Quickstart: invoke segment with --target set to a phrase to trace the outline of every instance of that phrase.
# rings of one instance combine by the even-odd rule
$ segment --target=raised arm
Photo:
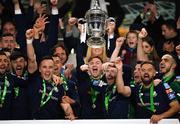
[[[35,31],[34,40],[36,42],[33,42],[33,45],[36,55],[37,62],[39,62],[42,57],[46,55],[48,55],[49,52],[48,51],[49,47],[48,49],[48,45],[46,45],[46,42],[39,42],[41,41],[40,38],[42,35],[44,31],[46,24],[46,23],[50,23],[46,20],[49,18],[44,16],[46,15],[40,15],[36,20],[36,21],[33,27],[34,33]]]
[[[116,57],[117,58],[122,45],[123,45],[123,44],[125,40],[125,38],[124,37],[120,37],[118,38],[117,38],[116,42],[116,46],[111,56],[110,61],[115,61]]]
[[[51,50],[53,46],[57,43],[58,39],[58,30],[59,18],[58,13],[59,15],[58,8],[58,0],[50,0],[51,4],[51,9],[52,7],[51,11],[50,20],[48,27],[48,40],[46,42],[48,46],[47,48],[49,48],[49,52]]]
[[[122,64],[121,58],[116,58],[115,62],[115,66],[117,69],[116,84],[118,93],[119,93],[125,96],[125,97],[129,97],[131,94],[131,90],[129,86],[124,86],[124,82],[123,78],[122,74],[123,76],[123,67],[122,69],[123,65],[123,62]]]
[[[16,25],[17,32],[16,35],[16,41],[20,47],[22,54],[23,52],[26,56],[26,44],[25,39],[26,41],[25,34],[25,33],[27,29],[27,21],[25,17],[25,16],[24,12],[23,14],[20,6],[19,0],[14,0],[12,1],[14,5],[14,18]]]
[[[26,16],[27,26],[27,28],[33,27],[32,26],[34,22],[33,23],[35,14],[34,8],[35,0],[29,0],[29,4]]]
[[[38,67],[37,66],[36,57],[32,42],[33,42],[33,40],[35,33],[34,35],[34,30],[32,29],[28,29],[26,32],[26,37],[27,49],[28,63],[28,72],[30,73],[34,73],[37,69]]]
[[[21,12],[20,7],[19,0],[13,0],[15,12],[16,10],[20,10]]]
[[[146,28],[142,28],[142,29],[138,35],[138,40],[137,53],[137,61],[146,61],[147,59],[145,55],[145,51],[144,53],[142,43],[142,38],[146,37],[148,35],[146,30],[144,29]]]

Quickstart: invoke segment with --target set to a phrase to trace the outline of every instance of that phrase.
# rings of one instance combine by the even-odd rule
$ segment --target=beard
[[[26,69],[24,68],[18,70],[17,67],[15,70],[13,67],[13,73],[18,76],[23,76],[24,72],[25,74]]]
[[[146,80],[142,79],[143,84],[147,86],[150,85],[153,80],[153,79]]]
[[[152,80],[153,82],[153,77],[149,77],[151,76],[147,74],[144,74],[142,78],[141,76],[141,79],[144,85],[149,86],[147,85],[151,84]]]
[[[170,72],[171,70],[171,68],[167,68],[167,70],[166,68],[164,72],[162,72],[162,74],[166,74]]]
[[[160,65],[160,72],[163,74],[169,73],[171,71],[172,65],[172,64],[168,67],[163,64],[161,65]],[[164,68],[161,69],[161,66]]]

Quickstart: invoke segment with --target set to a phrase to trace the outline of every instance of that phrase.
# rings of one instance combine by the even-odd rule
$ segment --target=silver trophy
[[[107,13],[101,9],[97,1],[97,0],[94,1],[94,6],[89,10],[86,12],[85,17],[87,30],[87,34],[91,37],[87,39],[87,45],[90,47],[96,48],[105,46],[105,39],[103,37],[105,34],[106,25]]]

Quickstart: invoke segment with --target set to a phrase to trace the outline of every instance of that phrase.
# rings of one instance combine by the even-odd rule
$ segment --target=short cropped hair
[[[42,57],[40,61],[40,66],[42,62],[42,61],[47,60],[52,60],[53,62],[53,60],[52,56],[45,56],[43,57]]]
[[[177,31],[177,28],[176,21],[172,19],[167,19],[169,20],[165,20],[163,23],[163,25],[166,25],[169,29],[173,29],[173,30]]]
[[[21,57],[23,57],[27,62],[27,57],[24,56],[26,55],[24,55],[19,51],[13,51],[10,56],[10,61],[16,60],[17,59]]]
[[[145,61],[141,63],[141,67],[146,64],[148,64],[152,65],[155,70],[155,66],[153,62],[149,61]]]
[[[97,58],[103,63],[103,61],[101,57],[97,56],[93,57],[90,57],[88,60],[88,64],[92,59]]]

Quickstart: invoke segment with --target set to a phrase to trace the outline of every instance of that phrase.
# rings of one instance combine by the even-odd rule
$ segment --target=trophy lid
[[[95,14],[100,15],[103,17],[107,18],[107,13],[101,9],[99,5],[97,0],[95,0],[93,7],[86,12],[85,16],[86,20],[89,16],[93,15],[97,15]]]

